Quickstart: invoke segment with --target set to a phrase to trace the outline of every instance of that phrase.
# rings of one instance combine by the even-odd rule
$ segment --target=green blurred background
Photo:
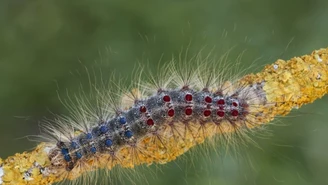
[[[101,75],[106,79],[113,74],[129,79],[134,68],[138,62],[148,64],[147,70],[156,70],[162,55],[164,61],[169,59],[172,53],[177,54],[190,43],[190,54],[194,54],[205,46],[204,53],[208,52],[215,47],[214,52],[218,57],[230,48],[235,47],[230,56],[232,63],[241,51],[247,50],[241,62],[243,66],[247,66],[256,60],[256,68],[249,71],[256,72],[265,64],[271,63],[278,58],[288,58],[308,53],[315,49],[328,46],[328,1],[324,0],[178,0],[141,0],[137,1],[113,0],[76,1],[62,0],[1,0],[0,5],[0,151],[0,156],[4,158],[15,153],[31,149],[36,144],[23,137],[29,135],[35,135],[39,133],[38,125],[45,117],[52,118],[53,114],[67,114],[67,111],[57,98],[57,93],[64,96],[67,89],[72,93],[77,91],[81,82],[87,84],[87,76],[84,70],[84,66],[90,69],[100,68],[106,72]],[[141,168],[137,169],[140,179],[134,175],[132,171],[126,171],[122,178],[114,181],[118,184],[150,184],[167,185],[184,184],[196,185],[200,184],[215,185],[328,185],[328,130],[326,121],[328,117],[327,98],[324,98],[306,106],[287,117],[278,119],[277,124],[266,127],[273,135],[262,138],[254,137],[259,147],[250,146],[239,151],[239,158],[228,155],[219,155],[212,151],[210,155],[200,155],[195,151],[169,164]],[[93,184],[103,184],[98,181]],[[219,144],[217,150],[221,150]]]

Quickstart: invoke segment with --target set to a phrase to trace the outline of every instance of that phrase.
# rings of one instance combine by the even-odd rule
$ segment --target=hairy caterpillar
[[[235,132],[242,136],[253,128],[269,122],[277,115],[286,115],[294,108],[313,101],[327,93],[327,66],[328,52],[326,48],[312,52],[312,54],[294,58],[288,61],[279,60],[272,65],[267,65],[261,73],[247,75],[234,81],[225,82],[215,70],[205,75],[214,66],[203,64],[201,68],[193,69],[186,64],[181,69],[170,65],[162,74],[160,82],[153,77],[151,85],[138,83],[138,88],[128,91],[120,92],[120,96],[114,96],[108,92],[97,91],[96,107],[90,107],[88,103],[82,101],[77,106],[71,107],[73,114],[68,117],[60,117],[53,122],[59,125],[46,127],[50,134],[48,142],[42,143],[31,153],[18,154],[5,160],[0,160],[1,168],[0,167],[1,184],[47,184],[67,179],[72,180],[77,178],[86,172],[102,168],[111,169],[117,165],[130,168],[140,164],[165,163],[173,160],[194,146],[215,135],[224,135],[228,143],[230,138]]]

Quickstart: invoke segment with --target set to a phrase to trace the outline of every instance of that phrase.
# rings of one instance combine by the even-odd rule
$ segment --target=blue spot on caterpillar
[[[88,140],[92,139],[92,134],[91,133],[87,133],[86,135],[86,139],[88,139]]]
[[[107,139],[105,142],[105,145],[108,147],[112,146],[112,144],[113,144],[111,139]]]
[[[77,143],[73,141],[71,144],[71,146],[73,149],[77,149],[78,148],[78,144]]]
[[[121,117],[120,116],[119,121],[121,124],[125,124],[127,122],[125,117]]]
[[[83,158],[82,157],[82,154],[79,152],[74,153],[76,154],[76,158],[79,159]]]
[[[133,136],[133,132],[128,130],[127,132],[126,130],[124,135],[128,138],[131,138]]]
[[[108,130],[108,129],[106,125],[102,125],[101,127],[100,125],[100,132],[103,134],[109,131]]]
[[[71,160],[71,158],[69,154],[65,154],[67,155],[64,155],[64,158],[66,162],[70,162]]]
[[[62,148],[61,151],[62,154],[65,155],[69,154],[69,152],[67,148]]]
[[[94,147],[91,147],[90,150],[94,155],[97,151],[98,150]]]

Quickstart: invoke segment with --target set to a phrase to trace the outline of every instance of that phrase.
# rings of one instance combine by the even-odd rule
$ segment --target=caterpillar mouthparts
[[[195,69],[180,73],[179,69],[172,69],[165,72],[168,79],[163,83],[156,82],[157,90],[147,84],[139,84],[139,87],[127,92],[122,92],[120,97],[114,97],[106,92],[97,93],[97,107],[93,108],[88,107],[88,103],[83,102],[75,107],[71,107],[73,114],[67,117],[59,117],[53,121],[56,125],[48,124],[44,129],[51,135],[48,135],[49,141],[40,143],[32,152],[18,153],[4,160],[0,159],[0,184],[49,184],[66,180],[74,180],[88,172],[100,169],[111,169],[117,165],[127,168],[132,168],[136,165],[158,163],[166,163],[175,159],[193,147],[216,135],[228,135],[236,132],[245,136],[247,131],[272,121],[276,116],[288,114],[293,108],[302,106],[324,96],[327,92],[328,78],[328,48],[313,51],[311,54],[293,58],[287,61],[277,60],[274,64],[266,66],[262,72],[246,75],[236,81],[224,82],[220,79],[213,69]],[[208,74],[204,79],[204,74],[209,71],[214,71]],[[113,113],[107,110],[111,108],[115,109]]]

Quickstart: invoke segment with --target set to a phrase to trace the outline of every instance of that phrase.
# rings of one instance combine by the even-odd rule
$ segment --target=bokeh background
[[[37,144],[28,140],[25,136],[39,134],[38,124],[46,117],[52,119],[53,113],[66,115],[67,111],[58,99],[57,94],[64,96],[67,90],[73,93],[78,91],[80,83],[87,83],[87,76],[83,68],[95,69],[100,68],[106,72],[101,75],[106,78],[114,74],[129,80],[134,67],[141,63],[148,64],[147,70],[156,71],[160,57],[164,61],[170,59],[172,54],[177,54],[189,45],[191,55],[203,48],[205,53],[212,51],[219,56],[229,49],[234,48],[229,57],[232,63],[242,51],[246,51],[241,64],[246,67],[255,61],[256,67],[249,72],[256,72],[265,64],[271,63],[278,58],[286,59],[307,53],[322,47],[328,47],[328,1],[324,0],[166,0],[140,0],[136,1],[118,0],[81,0],[77,1],[59,0],[1,0],[0,5],[0,155],[3,159],[15,153],[31,149]],[[310,104],[286,117],[277,119],[276,124],[266,127],[273,134],[254,138],[259,147],[251,145],[240,151],[238,157],[227,154],[219,155],[212,150],[209,155],[199,155],[195,152],[166,165],[143,167],[136,170],[143,177],[134,176],[132,171],[126,171],[121,179],[116,180],[116,184],[129,184],[188,185],[265,185],[328,185],[328,114],[327,97]],[[220,145],[215,150],[221,150]]]

